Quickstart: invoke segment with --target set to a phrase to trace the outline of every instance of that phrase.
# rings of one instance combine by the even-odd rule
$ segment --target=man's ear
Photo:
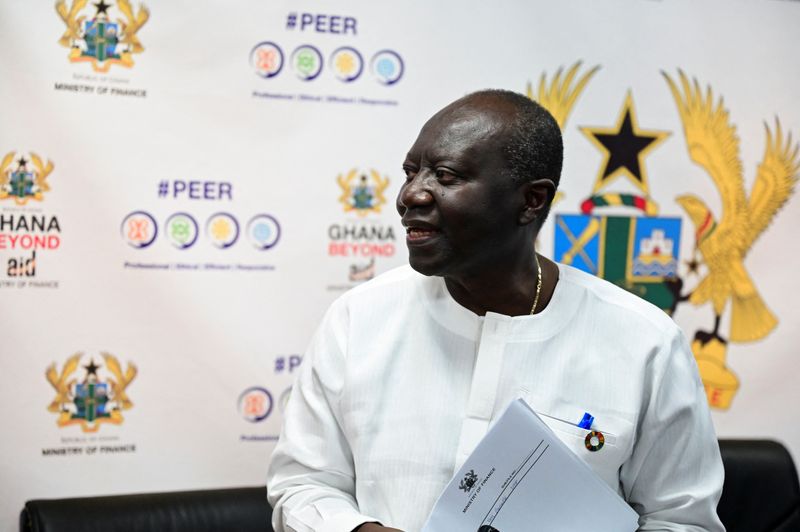
[[[524,195],[524,204],[519,216],[519,222],[522,226],[533,222],[540,217],[541,213],[551,204],[555,194],[556,187],[553,181],[549,179],[540,179],[535,181],[525,182],[522,186],[522,191]]]

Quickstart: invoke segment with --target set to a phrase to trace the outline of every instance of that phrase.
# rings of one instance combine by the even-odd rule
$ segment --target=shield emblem
[[[107,384],[103,383],[85,383],[76,385],[75,398],[75,404],[77,411],[72,418],[83,419],[90,423],[100,418],[108,417],[109,415],[105,410],[105,406],[108,400],[107,389]]]
[[[118,42],[118,24],[109,22],[102,20],[95,19],[90,21],[85,22],[85,40],[87,48],[83,55],[93,57],[102,62],[108,59],[118,59],[119,55],[115,53]]]
[[[11,189],[11,195],[21,198],[25,198],[34,195],[33,188],[34,184],[33,175],[32,173],[21,170],[12,173],[9,184]]]
[[[676,304],[677,296],[674,283],[677,279],[680,247],[681,219],[666,217],[638,217],[582,215],[556,215],[555,234],[555,260],[570,265],[616,284],[654,304],[666,311],[671,311]]]

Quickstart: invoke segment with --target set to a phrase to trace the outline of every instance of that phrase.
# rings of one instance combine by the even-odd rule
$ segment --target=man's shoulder
[[[565,282],[585,295],[585,303],[596,311],[599,318],[613,321],[624,320],[621,324],[625,326],[648,325],[660,331],[675,331],[679,329],[677,325],[668,314],[658,307],[636,295],[608,281],[570,266],[559,264],[560,277],[559,282]]]

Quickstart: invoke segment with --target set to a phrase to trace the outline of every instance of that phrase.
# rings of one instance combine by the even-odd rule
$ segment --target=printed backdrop
[[[0,401],[4,406],[0,452],[0,529],[16,530],[18,513],[26,499],[262,484],[291,383],[313,330],[330,302],[350,287],[406,262],[406,250],[393,203],[402,177],[401,162],[423,122],[441,106],[474,89],[500,87],[526,93],[552,110],[565,132],[566,157],[560,195],[539,242],[542,253],[618,283],[673,314],[692,343],[720,437],[775,438],[800,453],[797,341],[800,319],[795,296],[800,290],[794,233],[800,220],[800,200],[792,196],[798,173],[798,36],[800,3],[788,1],[708,1],[436,2],[201,2],[117,0],[16,1],[0,6],[0,110],[0,321],[2,325]]]

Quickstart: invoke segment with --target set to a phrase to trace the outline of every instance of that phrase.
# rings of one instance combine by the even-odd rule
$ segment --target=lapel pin
[[[593,430],[586,434],[584,442],[587,449],[592,452],[595,452],[599,450],[604,446],[605,438],[602,432]]]

